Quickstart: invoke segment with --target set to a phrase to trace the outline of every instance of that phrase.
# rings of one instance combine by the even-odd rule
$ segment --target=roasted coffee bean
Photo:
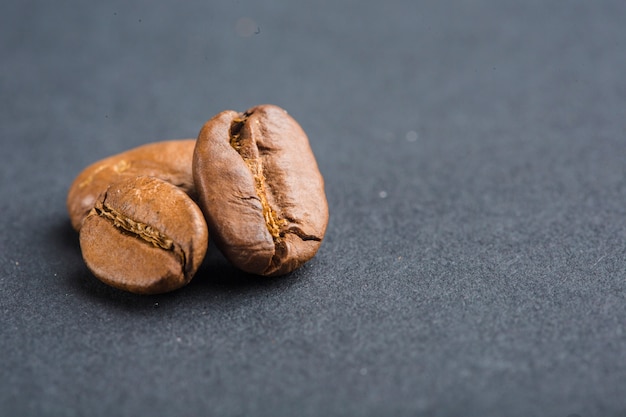
[[[79,231],[83,220],[94,206],[97,198],[111,184],[122,179],[144,175],[157,177],[181,188],[191,196],[195,197],[191,167],[195,140],[189,139],[159,142],[144,145],[104,159],[94,163],[83,170],[75,179],[69,190],[67,198],[67,206],[71,222],[75,230]]]
[[[281,108],[271,105],[260,105],[243,113],[225,111],[215,116],[204,125],[199,135],[193,158],[193,175],[198,194],[198,200],[207,220],[210,232],[218,247],[235,266],[247,272],[262,275],[279,275],[289,273],[313,257],[320,246],[328,223],[328,209],[323,180],[306,135],[298,123]]]
[[[95,276],[108,285],[134,293],[153,294],[168,292],[186,285],[196,272],[206,253],[208,241],[207,225],[200,209],[186,193],[174,185],[153,177],[141,176],[125,179],[113,184],[96,200],[95,205],[83,222],[80,231],[80,245],[85,263]]]

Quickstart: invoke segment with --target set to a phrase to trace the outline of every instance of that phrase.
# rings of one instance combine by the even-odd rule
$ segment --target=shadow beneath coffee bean
[[[55,244],[54,247],[58,247],[60,246],[65,250],[77,251],[80,257],[80,252],[79,235],[73,228],[69,219],[63,219],[58,222],[52,223],[48,231],[47,229],[46,238],[53,239]]]
[[[144,296],[127,292],[108,286],[97,279],[85,266],[84,270],[78,271],[71,277],[71,284],[74,290],[81,293],[92,301],[102,305],[122,307],[127,310],[142,310],[153,305],[159,296]]]
[[[220,293],[247,293],[271,291],[278,289],[285,288],[296,282],[297,273],[293,273],[278,277],[268,277],[251,274],[241,271],[229,263],[211,241],[206,256],[196,275],[188,287],[192,287],[196,290],[205,292]]]
[[[58,281],[58,291],[70,294],[78,294],[86,304],[96,304],[105,311],[119,310],[142,315],[162,314],[181,305],[187,305],[193,310],[195,306],[207,307],[207,300],[216,307],[231,303],[236,304],[240,301],[249,301],[250,297],[265,296],[272,293],[279,294],[301,280],[298,271],[279,277],[264,277],[246,273],[232,266],[211,241],[206,256],[195,276],[187,286],[169,293],[156,295],[139,295],[116,289],[101,282],[88,269],[82,258],[78,233],[73,229],[69,220],[60,217],[58,221],[48,222],[48,226],[43,232],[44,244],[50,249],[43,254],[54,275],[54,279]]]
[[[58,291],[68,294],[77,294],[84,296],[84,300],[94,302],[100,305],[116,306],[135,311],[153,307],[159,301],[160,297],[166,297],[171,295],[146,296],[138,295],[116,289],[101,282],[90,272],[82,258],[78,232],[74,230],[69,219],[64,218],[57,221],[49,222],[48,227],[43,230],[42,238],[47,244],[48,250],[42,253],[54,279],[60,287]]]
[[[212,300],[216,307],[240,299],[248,299],[262,294],[279,293],[298,281],[298,274],[294,273],[279,277],[266,277],[249,274],[239,270],[230,264],[217,249],[214,244],[210,244],[206,257],[192,281],[185,287],[168,293],[155,295],[140,295],[116,289],[101,282],[92,274],[82,260],[77,233],[68,225],[70,231],[63,236],[64,244],[69,246],[68,250],[74,253],[72,261],[66,276],[66,284],[71,292],[83,294],[87,301],[97,304],[106,310],[121,310],[137,314],[161,314],[186,304],[191,310],[199,306],[207,307],[207,300]]]

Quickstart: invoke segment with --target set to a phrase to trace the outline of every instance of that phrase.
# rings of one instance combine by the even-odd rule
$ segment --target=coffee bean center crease
[[[247,165],[253,176],[255,183],[255,189],[262,206],[262,211],[266,226],[275,243],[280,243],[284,234],[283,230],[288,223],[288,221],[279,217],[275,210],[270,205],[267,195],[269,192],[266,186],[266,181],[261,160],[257,158],[249,156],[251,149],[245,149],[246,146],[251,147],[255,145],[252,143],[244,143],[244,139],[240,133],[250,114],[244,113],[242,118],[237,118],[233,120],[230,130],[230,144],[239,154]],[[252,142],[251,140],[245,142]]]
[[[98,215],[111,221],[114,226],[155,246],[167,250],[174,250],[174,244],[173,240],[149,225],[135,221],[123,215],[119,212],[104,203],[101,207],[96,207],[95,210]]]

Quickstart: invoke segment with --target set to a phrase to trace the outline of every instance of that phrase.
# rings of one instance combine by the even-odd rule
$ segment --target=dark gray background
[[[0,186],[0,416],[170,416],[174,415],[265,416],[359,415],[364,416],[626,416],[626,3],[622,1],[436,1],[291,0],[82,2],[9,0],[0,5]],[[196,136],[204,121],[223,109],[242,110],[262,102],[284,106],[307,131],[326,183],[332,221],[318,256],[299,271],[280,279],[261,279],[236,272],[213,248],[192,284],[169,295],[142,298],[101,285],[85,267],[65,210],[66,190],[79,171],[96,160],[151,141]]]

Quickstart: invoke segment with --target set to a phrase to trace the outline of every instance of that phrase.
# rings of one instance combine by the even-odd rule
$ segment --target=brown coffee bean
[[[281,275],[292,271],[314,256],[321,244],[328,222],[328,210],[323,181],[306,135],[298,123],[281,108],[271,105],[261,105],[242,113],[225,111],[215,116],[204,125],[199,135],[193,158],[193,174],[201,207],[205,215],[211,235],[222,252],[238,268],[251,273],[263,275]]]
[[[208,233],[206,223],[200,209],[186,193],[174,185],[153,177],[141,176],[122,180],[112,185],[97,199],[95,206],[84,220],[80,232],[80,244],[84,261],[95,276],[108,285],[131,292],[143,294],[154,294],[168,292],[186,285],[196,272],[206,253],[208,241]]]
[[[164,180],[181,188],[190,195],[195,197],[195,190],[191,171],[193,150],[195,145],[194,139],[157,142],[141,146],[96,162],[84,169],[75,179],[69,190],[67,198],[67,206],[72,224],[75,230],[79,231],[83,220],[94,206],[99,195],[106,190],[109,185],[122,179],[135,177],[139,175],[153,176]]]

